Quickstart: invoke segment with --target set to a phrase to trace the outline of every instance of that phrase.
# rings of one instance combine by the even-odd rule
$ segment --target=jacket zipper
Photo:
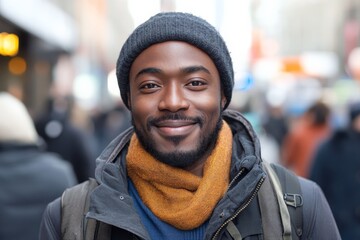
[[[229,184],[227,191],[228,190],[230,189],[232,185],[239,176],[241,176],[245,169],[246,168],[241,168],[239,172],[232,180]]]
[[[243,204],[241,208],[239,208],[237,212],[231,217],[222,224],[216,232],[212,238],[212,240],[215,240],[220,232],[227,224],[238,216],[251,202],[255,197],[259,190],[261,186],[264,181],[265,178],[263,176],[258,183],[255,189],[255,190],[247,202]],[[238,177],[242,172],[236,176]],[[232,180],[231,184],[233,182]]]

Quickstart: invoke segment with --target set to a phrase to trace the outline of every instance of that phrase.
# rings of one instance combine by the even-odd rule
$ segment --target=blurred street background
[[[321,187],[332,209],[343,239],[360,239],[360,191],[360,158],[360,0],[97,0],[0,0],[0,92],[8,92],[25,104],[40,140],[36,145],[43,151],[54,152],[72,165],[78,183],[94,176],[95,160],[109,142],[131,125],[130,114],[121,101],[114,71],[119,52],[125,40],[136,27],[151,16],[162,11],[178,11],[189,12],[204,18],[218,29],[228,46],[233,60],[235,75],[235,87],[230,108],[240,110],[253,125],[261,143],[262,158],[266,161],[280,163],[303,177],[312,179]],[[13,166],[7,163],[6,150],[0,148],[0,169],[9,174],[0,176],[4,185],[9,182],[6,176],[10,177],[14,183],[21,182],[18,191],[31,197],[23,188],[32,191],[38,184],[30,181],[40,174],[53,175],[49,170],[36,170],[34,175],[25,178],[30,187],[24,187],[23,182],[6,168]],[[13,133],[22,133],[22,128],[32,124],[15,125],[27,119],[10,117],[13,107],[6,105],[0,111],[0,142]],[[10,216],[14,213],[3,201],[14,207],[12,194],[14,189],[9,184],[9,191],[0,193],[1,203]],[[29,157],[19,150],[14,150],[19,158]],[[69,180],[51,176],[50,180],[57,179],[62,184]],[[8,121],[18,120],[10,126],[14,131],[9,131]],[[6,213],[0,223],[9,223]],[[329,141],[320,150],[319,146],[325,141]],[[24,217],[14,218],[15,223]],[[22,199],[15,194],[15,200]]]
[[[236,85],[231,107],[244,113],[253,124],[260,136],[264,136],[263,148],[269,161],[280,159],[280,155],[283,138],[296,120],[315,102],[322,101],[331,108],[331,127],[337,128],[345,126],[348,120],[346,108],[348,102],[360,96],[356,80],[348,73],[347,60],[350,52],[360,45],[360,2],[356,0],[207,0],[6,0],[0,0],[0,90],[9,92],[24,102],[34,120],[41,123],[41,119],[55,111],[62,113],[75,126],[94,138],[91,142],[94,156],[120,131],[129,125],[128,111],[124,110],[120,99],[114,70],[119,51],[124,41],[135,27],[155,13],[162,11],[186,11],[205,18],[221,32],[230,49],[234,64]],[[55,137],[61,132],[61,126],[46,124],[45,134]]]

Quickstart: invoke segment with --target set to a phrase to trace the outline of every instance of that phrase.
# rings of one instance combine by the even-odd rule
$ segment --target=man
[[[249,123],[240,113],[224,111],[230,103],[234,82],[231,58],[224,41],[216,30],[204,20],[189,14],[181,13],[160,13],[149,19],[132,33],[122,48],[117,64],[117,75],[123,101],[131,112],[133,128],[120,135],[109,145],[98,159],[95,190],[87,192],[90,196],[89,210],[85,212],[86,217],[68,224],[71,214],[67,213],[72,201],[65,201],[70,197],[66,193],[60,208],[60,199],[50,204],[44,216],[41,239],[61,239],[60,235],[73,239],[81,239],[83,233],[88,240],[98,238],[107,239],[231,239],[235,237],[241,239],[281,239],[286,226],[280,218],[275,203],[273,191],[259,197],[269,182],[261,160],[259,142]],[[312,182],[301,180],[304,202],[304,238],[315,239],[339,239],[338,231],[327,203],[319,188]],[[265,215],[272,219],[265,224]],[[96,225],[87,224],[96,219]],[[94,228],[90,235],[87,227]],[[274,201],[264,201],[267,197]],[[265,208],[260,213],[260,205]],[[271,223],[277,226],[272,230]],[[60,220],[60,210],[63,216]]]
[[[360,239],[360,192],[354,189],[359,189],[360,185],[360,102],[353,102],[349,108],[349,127],[346,129],[339,129],[323,144],[319,148],[314,158],[314,164],[311,173],[311,179],[321,186],[332,210],[340,232],[342,239]]]
[[[1,111],[0,124],[0,239],[5,240],[34,240],[38,239],[39,233],[39,227],[43,213],[48,203],[59,197],[65,189],[76,184],[76,178],[73,170],[70,164],[60,158],[56,155],[42,151],[38,145],[38,137],[32,120],[26,108],[23,103],[13,96],[5,92],[0,92],[0,107]]]

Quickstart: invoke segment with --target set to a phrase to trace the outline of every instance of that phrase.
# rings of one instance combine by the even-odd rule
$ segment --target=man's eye
[[[158,86],[158,85],[153,83],[150,83],[146,84],[140,87],[143,89],[151,89],[159,87]]]
[[[188,84],[191,86],[201,86],[205,84],[201,81],[193,81]]]

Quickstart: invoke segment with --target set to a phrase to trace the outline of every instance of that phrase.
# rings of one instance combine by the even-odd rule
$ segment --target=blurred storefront
[[[333,97],[336,91],[338,81],[345,78],[351,78],[346,70],[346,63],[350,51],[356,47],[360,46],[360,2],[356,0],[340,0],[332,1],[320,0],[312,1],[296,0],[292,1],[280,0],[253,0],[251,4],[253,29],[252,47],[250,52],[251,60],[250,68],[255,77],[255,81],[264,93],[266,104],[284,108],[287,114],[301,115],[308,106],[315,101],[322,100],[332,105],[337,100]]]
[[[133,28],[132,18],[129,13],[126,0],[116,1],[106,1],[100,0],[88,1],[84,0],[74,1],[46,0],[0,0],[0,32],[4,34],[13,34],[18,37],[18,50],[13,54],[0,54],[0,91],[9,91],[24,101],[34,118],[44,110],[47,99],[53,95],[74,95],[80,103],[89,109],[97,104],[107,104],[108,100],[107,81],[108,74],[114,67],[121,45]]]
[[[278,53],[283,56],[297,56],[307,51],[320,51],[335,52],[342,60],[348,53],[350,48],[354,48],[355,46],[360,44],[359,26],[360,22],[360,2],[356,0],[340,0],[330,1],[322,0],[310,1],[296,0],[292,1],[280,0],[274,0],[270,1],[262,0],[252,1],[252,12],[254,29],[260,31],[262,35],[262,41],[276,41],[278,48]]]
[[[47,95],[52,77],[52,71],[57,61],[59,55],[73,52],[77,45],[77,31],[73,20],[63,11],[54,5],[47,1],[35,0],[24,1],[18,0],[0,0],[0,31],[4,36],[8,34],[13,34],[18,37],[18,52],[9,55],[3,54],[0,57],[0,90],[5,90],[11,92],[24,101],[33,114],[39,112]]]

